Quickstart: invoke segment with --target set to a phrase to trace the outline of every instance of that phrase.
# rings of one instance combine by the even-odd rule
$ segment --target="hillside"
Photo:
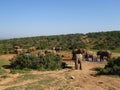
[[[34,46],[38,49],[50,49],[54,47],[58,47],[58,46],[62,47],[63,50],[70,50],[76,47],[86,48],[91,49],[106,49],[115,50],[119,48],[120,48],[120,31],[113,31],[109,32],[99,32],[83,34],[73,34],[61,35],[45,36],[30,37],[24,38],[19,38],[4,40],[0,40],[0,53],[12,51],[10,50],[14,50],[14,46],[20,46],[22,48],[27,49],[32,46]]]
[[[94,47],[92,48],[98,49],[102,49],[100,48],[105,49],[113,49],[120,48],[120,31],[112,31],[110,32],[103,32],[93,33],[89,33],[87,34],[88,38],[90,38],[92,40]]]

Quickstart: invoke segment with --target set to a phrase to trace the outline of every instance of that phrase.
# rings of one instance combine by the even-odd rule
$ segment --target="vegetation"
[[[112,52],[119,53],[120,53],[120,46],[119,48],[113,49]]]
[[[109,49],[113,50],[119,47],[120,47],[120,42],[119,44],[120,40],[120,31],[113,31],[109,32],[103,32],[93,33],[89,33],[86,35],[94,41],[93,43],[94,47],[92,48],[99,49]]]
[[[0,68],[0,76],[6,74],[6,71],[4,69]]]
[[[7,60],[0,60],[0,68],[5,65],[9,65],[9,61]]]
[[[31,55],[23,54],[17,55],[17,56],[10,60],[11,61],[10,64],[11,68],[14,69],[19,69],[17,70],[21,69],[19,70],[24,69],[29,69],[44,70],[52,70],[61,69],[62,67],[62,58],[60,56],[53,54],[49,53],[44,56],[42,55],[35,56],[37,55],[29,54]]]
[[[6,78],[8,76],[6,75],[7,73],[2,67],[2,66],[7,65],[9,65],[9,61],[7,60],[0,60],[0,78]]]
[[[31,82],[26,84],[23,84],[19,86],[8,87],[8,88],[4,90],[15,90],[13,89],[21,90],[25,89],[26,90],[45,90],[49,88],[50,89],[54,90],[54,86],[53,88],[54,84],[56,86],[58,86],[64,81],[59,79],[59,78],[52,76],[54,77],[50,76],[48,75],[50,74],[44,74],[46,75],[42,74],[37,74],[39,75],[35,74],[24,74],[20,76],[18,77],[20,78],[18,78],[12,82],[11,83],[7,83],[7,85],[12,85],[18,83],[23,83],[24,81],[31,80]]]
[[[115,60],[115,58],[111,60],[109,60],[107,65],[103,68],[97,68],[97,72],[98,70],[97,74],[101,74],[110,75],[120,75],[120,57],[116,58]]]
[[[50,49],[54,47],[59,47],[59,46],[64,50],[70,50],[74,48],[79,47],[93,49],[107,49],[114,50],[118,52],[120,52],[120,50],[116,50],[119,48],[120,48],[120,31],[113,31],[109,32],[99,32],[95,33],[79,34],[74,34],[62,35],[46,36],[29,37],[25,38],[19,38],[4,40],[0,40],[0,54],[7,53],[8,53],[13,50],[14,50],[14,46],[19,46],[24,49],[28,49],[29,47],[34,46],[38,49]]]

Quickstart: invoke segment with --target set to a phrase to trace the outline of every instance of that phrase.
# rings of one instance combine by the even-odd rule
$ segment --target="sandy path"
[[[76,88],[78,88],[78,90],[119,90],[120,88],[120,78],[117,78],[109,76],[103,76],[105,75],[101,76],[95,76],[95,71],[93,71],[93,68],[100,66],[101,66],[101,67],[105,65],[104,61],[103,63],[93,62],[84,62],[83,65],[83,70],[81,71],[76,70],[72,71],[71,75],[75,77],[76,81],[75,79],[75,82],[71,82],[71,85],[69,85],[73,87],[69,87],[74,89],[76,85]]]
[[[0,59],[3,60],[8,60],[14,57],[16,54],[7,54],[5,55],[0,55]]]

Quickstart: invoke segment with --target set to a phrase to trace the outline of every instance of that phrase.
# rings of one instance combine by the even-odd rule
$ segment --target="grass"
[[[5,74],[0,77],[5,79],[9,77],[7,74]]]
[[[94,52],[96,52],[100,50],[92,49],[90,50]]]
[[[16,78],[13,82],[4,84],[5,85],[13,85],[17,83],[21,83],[25,81],[30,80],[40,79],[41,77],[45,77],[41,74],[42,75],[38,74],[34,74],[26,73],[22,75],[18,77],[17,76],[17,80]]]
[[[120,53],[120,48],[118,48],[116,49],[111,51],[115,53]]]
[[[11,63],[7,60],[0,60],[0,68],[5,65],[9,65]]]
[[[6,73],[6,71],[4,69],[0,68],[0,75],[5,75]]]
[[[9,65],[9,61],[7,60],[0,60],[0,73],[1,77],[0,75],[1,78],[6,78],[6,71],[1,67],[5,65]]]
[[[32,80],[38,79],[38,81],[28,83],[23,85],[10,87],[4,90],[41,90],[50,89],[55,90],[54,87],[55,83],[56,85],[60,85],[57,83],[61,83],[61,79],[60,81],[59,79],[55,77],[51,77],[47,75],[48,76],[44,75],[40,76],[42,75],[36,75],[38,76],[31,74],[27,74],[29,75],[24,75],[18,78],[20,79],[16,80],[19,81],[14,83],[23,82],[25,80],[34,79]]]
[[[12,86],[5,89],[6,90],[47,90],[45,89],[50,90],[69,90],[66,88],[69,88],[68,85],[67,81],[65,81],[62,79],[56,76],[51,76],[50,73],[42,74],[43,73],[39,74],[26,73],[21,75],[11,82],[5,83],[6,84],[1,84],[1,86],[7,86],[5,85],[10,86]],[[27,81],[28,81],[27,83],[23,83]]]
[[[30,69],[22,69],[24,70],[16,69],[11,69],[10,73],[13,74],[21,73],[19,74],[28,73],[32,70]]]

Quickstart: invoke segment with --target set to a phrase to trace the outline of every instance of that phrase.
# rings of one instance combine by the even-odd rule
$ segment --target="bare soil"
[[[17,54],[7,54],[3,55],[0,55],[0,60],[9,60],[15,56]]]
[[[32,71],[26,74],[12,74],[8,73],[8,77],[6,78],[0,78],[0,90],[120,90],[120,77],[116,76],[104,76],[106,75],[97,76],[96,73],[95,68],[98,67],[104,67],[107,63],[106,61],[102,62],[92,62],[82,61],[82,70],[75,70],[74,68],[74,63],[71,59],[71,53],[67,52],[62,52],[62,55],[64,55],[64,61],[68,64],[72,66],[73,66],[73,68],[64,69],[60,70],[52,71]],[[5,54],[4,56],[0,56],[0,58],[2,57],[6,58],[7,61],[9,59],[14,56],[13,54],[12,56],[10,55],[6,56]],[[120,55],[119,53],[117,56]],[[8,56],[10,57],[8,59]],[[28,75],[30,76],[25,76]]]

